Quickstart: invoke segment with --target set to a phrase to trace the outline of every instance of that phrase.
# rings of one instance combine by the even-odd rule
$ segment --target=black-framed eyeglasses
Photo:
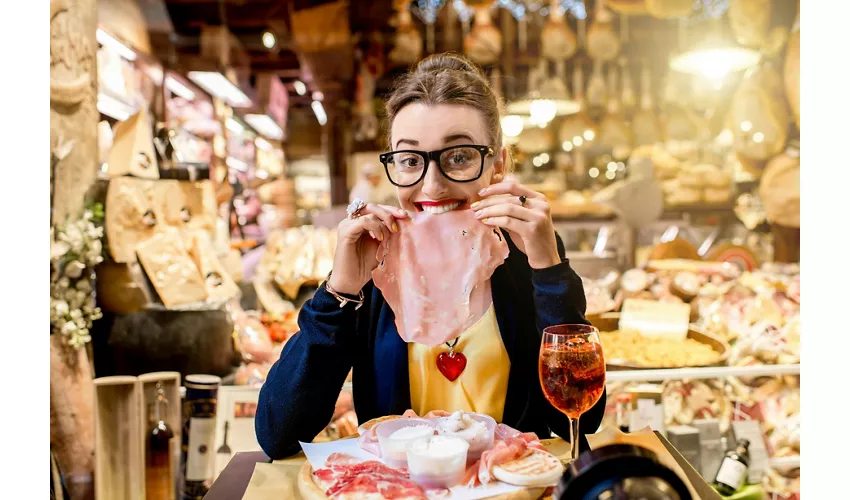
[[[483,173],[485,158],[494,154],[493,147],[484,145],[457,145],[434,151],[402,150],[383,153],[379,156],[381,162],[384,166],[388,178],[393,185],[400,187],[410,187],[421,181],[425,176],[431,161],[435,162],[442,175],[451,181],[463,183],[477,180]]]

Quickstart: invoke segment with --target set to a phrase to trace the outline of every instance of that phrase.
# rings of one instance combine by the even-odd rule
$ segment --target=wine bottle
[[[173,471],[171,461],[171,440],[174,435],[172,430],[165,421],[166,412],[165,408],[168,402],[164,395],[161,381],[156,383],[157,395],[153,407],[153,414],[147,434],[146,445],[146,465],[145,488],[147,500],[173,500],[175,492],[173,481]]]
[[[714,480],[715,486],[720,494],[726,496],[730,496],[737,492],[744,484],[748,476],[750,460],[748,449],[750,443],[746,438],[738,439],[736,449],[728,451],[722,461]]]
[[[231,449],[228,444],[229,422],[225,421],[224,426],[224,437],[222,445],[216,450],[216,462],[215,477],[217,477],[224,469],[231,459],[232,453]]]

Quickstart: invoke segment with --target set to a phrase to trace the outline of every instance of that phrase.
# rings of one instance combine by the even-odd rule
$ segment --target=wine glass
[[[549,403],[570,418],[571,460],[576,460],[579,453],[579,417],[599,401],[605,387],[605,363],[597,329],[593,326],[564,324],[544,328],[540,351],[538,368],[540,382],[544,395]]]

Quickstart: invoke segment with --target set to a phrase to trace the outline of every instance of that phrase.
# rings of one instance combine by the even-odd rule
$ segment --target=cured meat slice
[[[395,321],[399,334],[404,341],[434,346],[455,338],[482,317],[492,302],[491,297],[484,296],[489,290],[484,285],[498,266],[502,264],[509,253],[509,249],[501,232],[480,222],[470,210],[456,210],[444,214],[412,213],[409,218],[398,220],[400,231],[390,235],[378,248],[377,257],[379,264],[372,274],[375,285],[380,289],[395,315]]]
[[[530,449],[536,449],[548,453],[539,441],[534,433],[520,433],[513,437],[507,437],[497,441],[493,447],[482,454],[481,459],[468,468],[462,483],[472,488],[478,484],[487,484],[495,479],[492,473],[494,467],[511,461],[520,457]],[[509,427],[504,426],[499,433],[503,436],[510,431],[507,429],[517,432]]]
[[[329,456],[323,469],[319,469],[313,472],[314,481],[324,492],[328,497],[342,500],[353,499],[424,500],[428,498],[423,489],[410,480],[406,471],[391,468],[377,461],[357,462],[355,458],[347,454],[337,453]]]

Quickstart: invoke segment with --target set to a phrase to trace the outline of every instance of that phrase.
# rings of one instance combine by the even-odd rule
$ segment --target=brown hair
[[[428,105],[447,104],[468,105],[480,111],[483,115],[492,146],[497,150],[502,146],[502,133],[500,117],[500,100],[490,85],[484,72],[476,65],[464,56],[452,53],[430,55],[422,60],[410,71],[398,80],[386,104],[386,111],[390,127],[398,112],[407,105],[413,103],[422,103]]]

